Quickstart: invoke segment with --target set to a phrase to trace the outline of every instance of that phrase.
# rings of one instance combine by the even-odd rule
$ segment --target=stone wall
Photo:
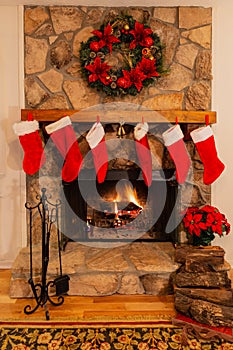
[[[117,101],[135,103],[156,110],[170,109],[185,110],[207,110],[211,108],[211,48],[212,44],[211,35],[212,13],[211,8],[193,7],[172,7],[128,8],[82,7],[52,6],[48,7],[34,6],[25,8],[25,20],[24,24],[25,36],[25,102],[27,108],[50,109],[56,108],[61,109],[83,109],[101,103]],[[136,20],[147,23],[155,33],[159,35],[161,41],[165,48],[163,52],[165,68],[169,69],[169,74],[162,76],[157,83],[144,90],[136,96],[127,96],[119,98],[110,97],[89,88],[81,75],[79,57],[80,43],[87,40],[91,35],[92,30],[99,28],[103,21],[118,14],[123,11],[132,16]]]

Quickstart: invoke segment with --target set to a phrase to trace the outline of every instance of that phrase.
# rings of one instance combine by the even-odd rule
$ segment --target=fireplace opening
[[[153,171],[153,178],[151,186],[147,187],[144,182],[142,176],[141,171],[137,169],[136,171],[124,170],[109,170],[105,180],[102,184],[97,184],[94,171],[86,170],[81,172],[78,179],[70,183],[63,182],[64,203],[63,207],[62,224],[63,239],[64,245],[69,241],[86,242],[103,241],[107,242],[122,241],[142,241],[171,242],[175,243],[177,240],[177,231],[175,225],[173,232],[166,232],[166,227],[175,206],[177,195],[177,183],[175,180],[173,169],[157,171]]]

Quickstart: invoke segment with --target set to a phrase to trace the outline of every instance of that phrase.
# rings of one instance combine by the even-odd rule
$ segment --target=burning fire
[[[122,180],[117,183],[116,187],[117,195],[115,200],[114,201],[114,214],[115,212],[114,227],[117,228],[124,228],[125,225],[130,223],[131,221],[135,219],[142,210],[142,207],[137,197],[137,193],[135,189],[134,190],[131,184],[131,183],[127,181]]]
[[[134,225],[130,225],[138,216],[142,212],[143,208],[142,204],[141,204],[137,195],[137,190],[133,188],[133,185],[127,180],[123,179],[118,181],[115,189],[108,192],[108,197],[104,198],[105,202],[109,202],[110,204],[104,211],[100,212],[101,211],[90,209],[88,219],[94,226],[114,228],[119,229],[125,229],[127,224],[127,230],[135,230]]]
[[[132,203],[136,205],[137,207],[142,208],[142,207],[138,200],[137,195],[136,189],[133,189],[133,187],[129,181],[121,180],[116,184],[117,195],[114,201],[116,203]]]

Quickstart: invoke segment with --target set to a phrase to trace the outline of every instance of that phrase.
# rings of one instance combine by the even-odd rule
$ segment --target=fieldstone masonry
[[[24,14],[25,44],[25,87],[26,107],[41,109],[57,108],[62,109],[83,109],[99,103],[114,102],[120,99],[107,96],[103,93],[91,89],[81,75],[79,57],[80,43],[87,40],[94,29],[98,29],[105,20],[110,19],[122,12],[132,15],[136,20],[147,23],[159,36],[163,45],[164,64],[169,73],[161,77],[156,83],[136,96],[126,96],[119,101],[134,103],[156,110],[168,109],[207,110],[211,108],[211,35],[212,13],[211,8],[195,7],[179,7],[119,8],[93,7],[76,6],[72,7],[62,6],[50,6],[46,7],[36,6],[30,7],[26,6]]]
[[[69,242],[63,256],[63,273],[69,275],[70,279],[70,284],[69,295],[84,295],[99,296],[117,294],[129,295],[134,294],[165,295],[173,293],[172,276],[180,265],[174,261],[174,248],[171,243],[153,242],[146,243],[142,242],[137,242],[107,249],[88,246],[74,242]],[[30,286],[27,282],[29,273],[29,265],[25,265],[29,254],[28,247],[25,247],[17,258],[12,269],[13,276],[11,281],[10,294],[13,297],[32,297],[32,292]],[[51,251],[51,257],[48,269],[48,280],[53,280],[58,274],[58,268],[57,251],[54,247]],[[39,282],[41,270],[39,263],[41,259],[41,252],[39,246],[34,247],[33,259],[35,280]]]

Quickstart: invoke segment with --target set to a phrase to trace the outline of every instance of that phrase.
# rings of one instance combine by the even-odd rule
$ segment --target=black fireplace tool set
[[[69,275],[62,275],[61,246],[59,224],[59,210],[61,206],[61,201],[57,200],[56,204],[51,203],[46,196],[46,189],[42,187],[41,196],[37,196],[38,204],[33,206],[28,202],[25,203],[25,208],[29,210],[29,236],[30,258],[30,276],[28,282],[30,284],[36,303],[35,308],[30,305],[25,306],[24,313],[29,315],[35,312],[40,306],[45,308],[45,312],[46,320],[49,320],[50,318],[47,302],[49,302],[54,306],[59,306],[63,304],[64,300],[64,296],[69,290]],[[34,282],[33,273],[33,242],[32,238],[33,230],[33,220],[35,212],[39,213],[40,218],[41,234],[42,239],[41,240],[41,280],[38,284]],[[59,265],[60,275],[53,280],[47,282],[47,273],[49,261],[50,239],[52,226],[56,227],[57,242],[58,248]],[[56,301],[52,300],[51,295],[51,288],[55,288],[55,297],[57,297]]]

